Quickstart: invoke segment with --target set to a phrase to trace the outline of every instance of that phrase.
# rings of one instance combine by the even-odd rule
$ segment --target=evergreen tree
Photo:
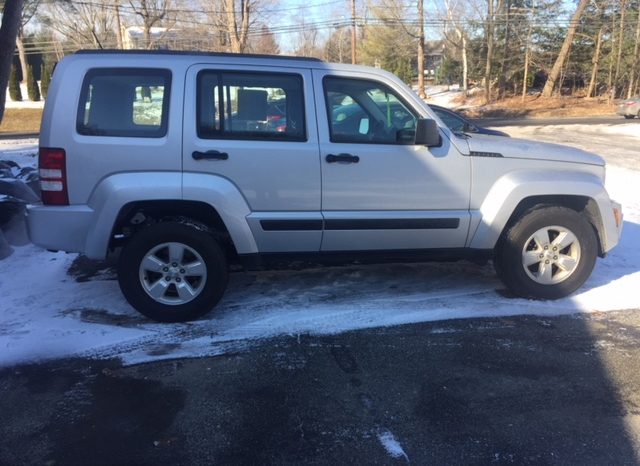
[[[48,61],[44,61],[42,65],[41,70],[41,85],[40,83],[42,97],[46,99],[53,71],[53,67]]]
[[[18,79],[16,68],[15,66],[12,66],[10,75],[9,84],[9,91],[10,97],[12,101],[22,101],[22,95],[20,87],[20,83]]]
[[[365,37],[361,44],[358,55],[362,64],[379,67],[395,74],[407,83],[411,83],[414,73],[414,62],[416,58],[417,40],[417,32],[413,22],[407,20],[409,10],[405,0],[390,0],[390,1],[378,4],[372,7],[373,18],[370,25],[366,25]]]
[[[29,100],[36,102],[41,100],[39,88],[33,72],[33,68],[30,64],[27,67],[26,79],[28,96]]]

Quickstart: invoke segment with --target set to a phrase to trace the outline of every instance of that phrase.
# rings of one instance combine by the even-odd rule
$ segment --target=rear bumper
[[[60,250],[68,252],[84,252],[88,233],[95,212],[86,205],[60,206],[28,205],[26,216],[29,236],[32,243],[43,248],[53,250]]]
[[[633,105],[630,106],[626,105],[623,105],[619,106],[616,113],[619,115],[626,116],[634,116],[638,115],[639,110],[637,106]]]

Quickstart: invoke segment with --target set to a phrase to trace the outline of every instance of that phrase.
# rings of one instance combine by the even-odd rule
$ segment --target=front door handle
[[[326,157],[326,161],[329,163],[358,163],[360,159],[358,156],[346,153],[341,153],[336,155],[332,154],[328,154]]]
[[[229,158],[228,153],[215,150],[210,150],[205,152],[195,151],[192,154],[192,158],[195,160],[226,160]]]

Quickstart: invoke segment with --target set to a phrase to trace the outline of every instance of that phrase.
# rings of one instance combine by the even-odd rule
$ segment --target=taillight
[[[66,155],[64,149],[39,147],[39,171],[41,192],[42,200],[45,205],[69,205],[67,186],[66,165]]]
[[[624,103],[627,105],[633,105],[637,102],[633,101],[628,101]]]

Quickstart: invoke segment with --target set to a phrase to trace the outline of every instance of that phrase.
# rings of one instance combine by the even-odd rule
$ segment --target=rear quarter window
[[[80,134],[94,136],[135,137],[143,137],[156,138],[165,136],[167,132],[171,81],[171,71],[164,69],[105,68],[88,70],[83,82],[77,118],[76,130]]]

